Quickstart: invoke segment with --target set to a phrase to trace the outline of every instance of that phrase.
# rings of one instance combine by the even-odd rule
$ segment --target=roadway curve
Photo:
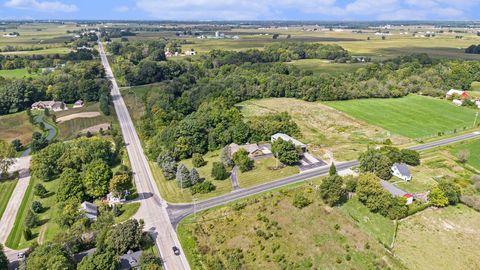
[[[180,245],[178,238],[170,220],[166,209],[167,204],[161,197],[157,187],[137,134],[135,128],[120,92],[102,45],[100,41],[98,43],[101,60],[105,70],[106,74],[112,85],[111,94],[113,102],[119,122],[134,176],[136,186],[141,202],[141,206],[135,217],[136,218],[145,220],[145,227],[152,235],[160,252],[165,269],[170,270],[190,269],[188,262]],[[174,255],[171,247],[176,246],[182,251],[179,256]]]
[[[191,204],[169,204],[167,209],[173,226],[176,228],[179,222],[186,217],[196,211],[204,210],[231,202],[253,195],[284,186],[303,181],[316,177],[327,175],[329,171],[329,166],[323,166],[318,168],[277,180],[252,187],[244,189],[240,189],[231,193],[221,196]],[[466,134],[409,147],[406,149],[421,151],[466,140],[480,137],[480,132],[474,132]],[[336,164],[337,170],[339,171],[351,168],[358,165],[358,161],[355,160]]]

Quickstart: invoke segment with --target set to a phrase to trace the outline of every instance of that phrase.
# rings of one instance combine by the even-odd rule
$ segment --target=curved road
[[[169,204],[167,210],[169,214],[172,225],[176,228],[179,222],[186,217],[196,211],[204,210],[250,196],[256,194],[309,179],[320,176],[327,175],[329,171],[329,167],[328,165],[284,178],[245,189],[241,189],[225,195],[202,201],[192,204]],[[406,149],[421,151],[458,142],[466,140],[480,137],[480,133],[479,131],[431,142],[409,147]],[[355,160],[336,164],[337,170],[339,171],[351,168],[358,165],[358,161]]]

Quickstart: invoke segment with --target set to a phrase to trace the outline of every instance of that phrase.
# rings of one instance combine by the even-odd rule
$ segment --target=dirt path
[[[58,123],[64,122],[67,121],[78,118],[91,118],[95,117],[100,116],[100,113],[98,112],[81,112],[83,113],[78,113],[60,117],[56,119]]]

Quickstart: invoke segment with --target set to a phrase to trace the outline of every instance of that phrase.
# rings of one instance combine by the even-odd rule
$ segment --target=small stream
[[[55,137],[56,133],[56,131],[54,127],[48,123],[44,121],[43,121],[45,117],[45,114],[42,113],[41,115],[35,117],[35,119],[34,119],[36,123],[41,123],[42,121],[45,127],[45,128],[48,132],[46,139],[49,141],[50,141]],[[31,149],[29,148],[22,153],[21,157],[24,157],[29,155],[31,151]]]

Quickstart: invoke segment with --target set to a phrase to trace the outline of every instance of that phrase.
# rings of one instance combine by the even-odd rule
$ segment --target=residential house
[[[122,203],[126,201],[124,198],[114,196],[111,192],[107,194],[107,201],[109,205],[109,206],[113,206],[113,205]]]
[[[32,110],[41,110],[48,109],[56,112],[59,111],[68,110],[67,106],[66,105],[64,102],[56,101],[39,101],[32,104],[31,107]]]
[[[409,169],[407,164],[403,163],[394,163],[391,168],[392,175],[397,177],[405,181],[411,181],[412,177],[412,176]]]
[[[271,141],[272,143],[278,139],[280,138],[284,140],[285,141],[291,141],[296,147],[300,147],[303,152],[306,152],[307,150],[307,146],[301,142],[297,140],[286,134],[281,133],[277,133],[271,136]]]
[[[117,269],[122,270],[136,269],[140,269],[140,260],[142,252],[143,251],[138,251],[134,252],[130,250],[125,254],[121,256],[120,257],[120,261],[119,265]]]
[[[463,100],[458,99],[454,99],[453,101],[452,99],[452,103],[457,106],[462,106],[463,104]]]
[[[396,197],[403,197],[407,200],[406,204],[408,205],[412,203],[413,203],[413,195],[406,192],[399,188],[393,184],[389,182],[384,180],[380,180],[380,182],[383,188],[389,192],[392,195]]]
[[[252,144],[240,145],[233,143],[232,142],[229,146],[231,156],[232,155],[241,149],[243,149],[247,151],[249,156],[251,158],[269,154],[272,152],[270,150],[263,146],[259,146],[258,144]]]
[[[466,91],[462,90],[450,89],[446,94],[446,98],[451,98],[457,96],[462,99],[465,99],[469,97],[468,93]]]
[[[73,108],[80,108],[84,106],[84,102],[82,100],[78,100],[74,103]]]
[[[96,205],[92,203],[86,201],[82,203],[81,206],[80,210],[82,210],[87,218],[94,221],[97,219],[98,213],[98,209]]]

